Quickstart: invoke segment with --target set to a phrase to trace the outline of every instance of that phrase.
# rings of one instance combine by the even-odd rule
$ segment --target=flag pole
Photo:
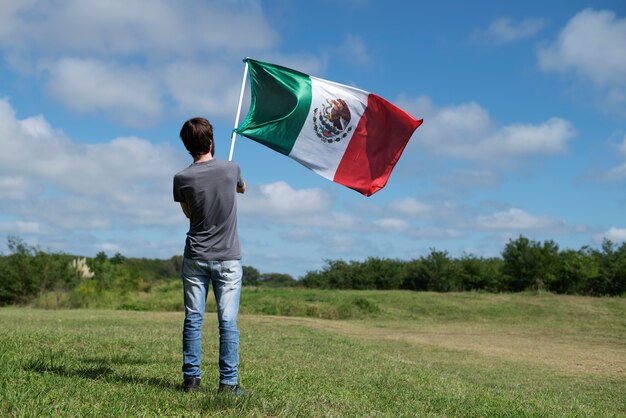
[[[236,136],[236,129],[239,123],[239,118],[241,110],[246,81],[247,77],[248,69],[248,63],[249,62],[245,61],[244,73],[243,78],[240,94],[237,112],[235,120],[234,128],[232,133],[230,150],[229,154],[228,161],[232,160]]]

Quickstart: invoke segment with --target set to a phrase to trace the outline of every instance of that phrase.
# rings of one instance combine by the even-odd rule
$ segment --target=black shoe
[[[184,380],[184,386],[183,390],[186,392],[195,392],[199,391],[200,388],[201,378],[197,377],[191,377],[193,378],[188,378]]]
[[[232,385],[224,384],[220,383],[219,386],[218,393],[227,393],[237,397],[244,396],[249,394],[249,392],[241,387],[237,384],[236,385]]]

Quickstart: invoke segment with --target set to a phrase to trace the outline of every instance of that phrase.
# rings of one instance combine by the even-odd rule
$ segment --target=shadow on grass
[[[81,362],[86,363],[90,363],[100,365],[104,364],[127,365],[143,365],[151,363],[151,361],[144,359],[127,355],[117,355],[110,357],[85,357],[80,359]]]
[[[65,366],[46,363],[40,360],[34,360],[24,366],[24,370],[40,373],[51,373],[66,377],[78,377],[95,380],[101,379],[108,375],[112,374],[114,370],[107,366],[82,367],[75,369],[69,368]]]
[[[169,390],[181,391],[181,385],[161,378],[149,377],[145,377],[122,373],[118,373],[102,360],[97,361],[93,358],[79,361],[96,362],[98,365],[78,365],[74,367],[70,366],[60,361],[58,357],[54,356],[52,357],[43,357],[29,362],[23,366],[24,370],[41,374],[49,373],[70,378],[81,378],[85,379],[109,382],[116,382],[124,384],[134,384],[149,385]]]

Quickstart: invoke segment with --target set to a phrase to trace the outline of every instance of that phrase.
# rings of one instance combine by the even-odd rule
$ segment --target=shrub
[[[278,273],[267,273],[260,275],[260,276],[257,282],[258,285],[274,287],[290,287],[295,286],[299,284],[292,276],[288,274]]]
[[[532,290],[542,290],[550,287],[550,284],[556,279],[555,275],[558,263],[558,246],[552,241],[545,241],[542,246],[539,242],[530,240],[526,237],[521,236],[517,239],[508,241],[502,254],[503,262],[502,270],[505,277],[505,283],[507,290],[515,291]]]
[[[495,258],[482,258],[466,254],[458,261],[458,268],[459,290],[482,290],[494,292],[502,290],[502,276],[501,272],[502,266],[502,260]]]
[[[609,240],[604,239],[602,246],[601,251],[594,251],[593,256],[598,266],[598,274],[587,281],[587,293],[595,295],[620,295],[626,293],[626,243],[624,243],[618,248]]]
[[[61,253],[47,253],[36,247],[30,246],[17,237],[9,237],[7,244],[10,254],[4,257],[0,257],[0,306],[15,303],[26,303],[40,293],[50,290],[66,290],[72,287],[75,283],[74,277],[70,264],[72,257]]]
[[[554,280],[550,284],[549,290],[557,293],[568,294],[576,294],[585,293],[588,286],[598,276],[599,270],[598,262],[588,250],[587,247],[577,251],[571,250],[565,250],[560,253]]]
[[[409,262],[406,272],[406,277],[404,281],[404,287],[413,290],[421,290],[445,292],[459,289],[458,278],[458,270],[454,262],[449,257],[447,251],[439,251],[432,249],[427,257],[422,257],[417,261]]]
[[[259,281],[260,273],[256,268],[249,266],[242,266],[243,271],[242,284],[244,286],[257,286]]]

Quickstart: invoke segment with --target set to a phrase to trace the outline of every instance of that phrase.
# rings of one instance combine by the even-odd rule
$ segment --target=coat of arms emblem
[[[315,108],[313,116],[313,125],[317,137],[325,143],[339,142],[341,139],[345,138],[352,129],[350,125],[351,114],[347,103],[343,99],[337,98],[335,99],[327,99],[327,103]]]

